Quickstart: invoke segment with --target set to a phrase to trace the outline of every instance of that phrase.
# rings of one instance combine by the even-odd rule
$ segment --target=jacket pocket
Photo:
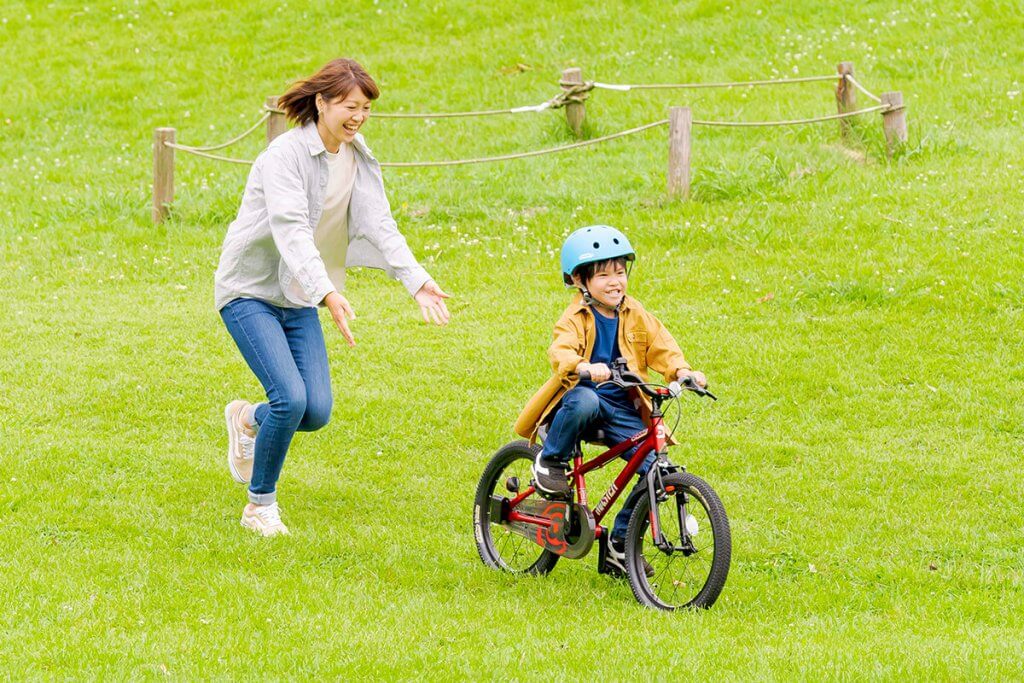
[[[634,358],[635,358],[640,370],[645,370],[647,367],[648,334],[645,330],[634,330],[625,333],[626,340],[632,349]]]

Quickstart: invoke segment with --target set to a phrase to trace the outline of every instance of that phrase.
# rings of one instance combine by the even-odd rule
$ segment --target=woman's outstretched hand
[[[354,337],[348,325],[347,319],[355,320],[355,314],[346,298],[335,290],[325,297],[323,303],[328,309],[336,325],[348,343],[350,347],[355,345]]]
[[[414,297],[420,307],[425,323],[429,323],[432,319],[436,325],[446,325],[450,319],[450,315],[444,300],[450,297],[432,280],[428,280],[417,292]]]

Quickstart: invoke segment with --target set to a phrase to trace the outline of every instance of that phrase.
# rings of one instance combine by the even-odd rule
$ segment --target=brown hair
[[[597,271],[609,265],[620,266],[624,268],[628,268],[628,259],[625,257],[616,257],[600,261],[582,264],[574,270],[573,274],[579,276],[583,285],[587,286]]]
[[[326,101],[345,96],[358,87],[369,100],[376,100],[381,92],[372,78],[359,63],[351,59],[339,58],[329,62],[311,77],[296,82],[278,101],[278,106],[285,111],[287,117],[301,125],[311,120],[315,122],[319,117],[316,105],[316,95],[321,93]]]

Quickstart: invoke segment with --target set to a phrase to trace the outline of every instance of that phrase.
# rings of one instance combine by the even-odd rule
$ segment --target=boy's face
[[[607,308],[616,308],[625,296],[627,288],[627,274],[625,266],[620,263],[611,262],[600,266],[585,284],[586,288],[592,297]],[[577,285],[581,284],[578,276],[575,276]]]

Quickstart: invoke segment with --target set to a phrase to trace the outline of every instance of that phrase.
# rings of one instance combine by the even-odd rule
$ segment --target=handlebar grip
[[[697,394],[700,396],[705,396],[713,400],[717,401],[717,397],[708,390],[707,387],[701,387],[695,382],[693,378],[688,376],[683,379],[681,383],[684,388]]]
[[[589,371],[584,370],[578,373],[579,379],[581,381],[591,381],[591,376]]]

